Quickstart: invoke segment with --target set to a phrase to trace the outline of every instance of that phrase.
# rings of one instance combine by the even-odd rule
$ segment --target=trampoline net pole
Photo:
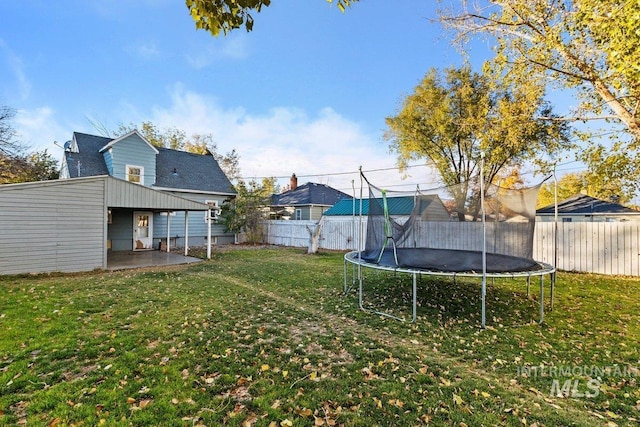
[[[482,328],[486,328],[486,282],[487,272],[486,251],[487,247],[486,242],[486,220],[485,205],[484,166],[485,151],[481,152],[480,179],[481,218],[482,222],[482,276],[481,297],[482,311],[481,315],[482,319]]]

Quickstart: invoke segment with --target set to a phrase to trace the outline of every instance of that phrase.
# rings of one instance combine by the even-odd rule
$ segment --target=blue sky
[[[346,191],[357,174],[335,175],[344,172],[394,168],[395,160],[383,138],[386,117],[395,114],[401,101],[431,67],[442,68],[462,65],[462,55],[454,49],[440,26],[430,20],[436,17],[437,2],[421,0],[364,0],[343,13],[323,0],[277,0],[255,17],[254,31],[237,30],[226,37],[215,38],[203,31],[196,31],[183,0],[29,0],[25,2],[0,1],[0,103],[18,110],[14,124],[24,142],[60,157],[61,150],[52,143],[70,140],[73,131],[99,134],[90,121],[96,121],[113,130],[123,124],[151,121],[162,128],[175,127],[190,133],[212,134],[220,152],[238,150],[243,177],[299,175],[300,184],[309,181],[325,183]],[[411,168],[411,176],[402,182],[397,171],[370,172],[372,183],[403,190],[434,181],[426,166]],[[470,59],[476,68],[489,53],[487,47],[476,43]]]

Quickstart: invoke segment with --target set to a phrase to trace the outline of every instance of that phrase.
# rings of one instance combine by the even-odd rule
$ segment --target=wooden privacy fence
[[[561,270],[616,275],[640,276],[640,222],[558,222],[558,244],[557,267]],[[366,234],[366,220],[338,219],[326,217],[320,236],[320,248],[332,250],[353,250],[364,246],[364,238]],[[310,236],[307,227],[314,230],[318,223],[314,221],[273,220],[264,222],[264,242],[270,244],[295,247],[308,247]],[[423,232],[438,236],[437,240],[447,243],[449,248],[473,249],[472,241],[482,244],[480,240],[472,235],[478,231],[471,229],[477,225],[455,222],[435,222],[424,226],[431,227]],[[534,236],[533,259],[554,265],[555,224],[551,222],[537,222]],[[522,243],[513,239],[508,242],[501,242],[497,247],[507,248]],[[360,246],[356,243],[359,237],[363,240]],[[522,226],[514,223],[514,227]]]

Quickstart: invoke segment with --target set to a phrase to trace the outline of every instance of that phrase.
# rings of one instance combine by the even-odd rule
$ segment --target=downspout
[[[107,179],[103,179],[103,184],[103,230],[103,269],[107,271],[108,265],[108,252],[107,248],[108,232],[108,213],[109,209],[107,203]]]
[[[185,228],[184,232],[185,236],[184,247],[184,256],[188,256],[188,210],[186,210],[185,213]]]
[[[169,253],[170,251],[170,211],[167,211],[167,225],[166,227],[167,237],[166,252]]]
[[[211,259],[211,218],[212,212],[211,214],[211,209],[208,209],[207,214],[207,259]]]

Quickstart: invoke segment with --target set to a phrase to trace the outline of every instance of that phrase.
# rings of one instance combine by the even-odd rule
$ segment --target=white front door
[[[139,250],[152,249],[153,235],[153,212],[134,212],[133,231],[133,250]]]

